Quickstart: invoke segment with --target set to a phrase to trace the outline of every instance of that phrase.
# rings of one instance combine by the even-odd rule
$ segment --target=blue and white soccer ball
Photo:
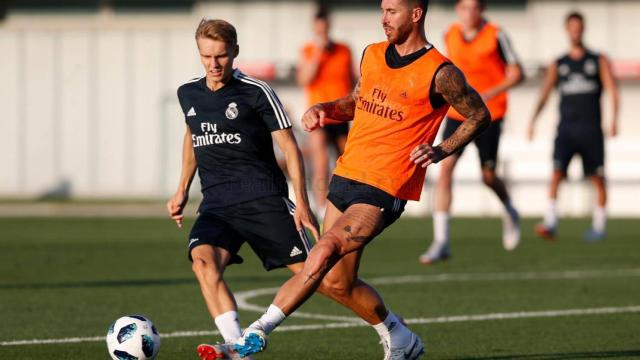
[[[144,317],[139,315],[130,315],[119,318],[109,327],[106,339],[109,355],[115,360],[140,360],[155,359],[160,349],[160,336],[152,322]]]

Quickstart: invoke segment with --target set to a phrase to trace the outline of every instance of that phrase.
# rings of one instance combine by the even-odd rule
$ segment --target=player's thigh
[[[203,244],[192,249],[191,254],[193,261],[194,269],[201,267],[205,267],[210,270],[214,270],[219,273],[223,273],[225,268],[230,262],[232,257],[232,253],[225,249],[220,247],[215,247],[208,244]]]
[[[331,229],[321,237],[319,243],[326,241],[330,241],[338,250],[339,256],[344,256],[352,252],[360,250],[377,235],[381,232],[384,227],[383,209],[377,206],[364,203],[350,205],[336,221]]]
[[[236,232],[223,218],[213,212],[205,211],[198,216],[190,232],[188,246],[188,256],[191,261],[195,259],[194,254],[198,255],[200,261],[215,261],[219,264],[226,266],[233,263],[241,263],[242,259],[237,254],[243,242],[241,235]]]
[[[575,145],[574,139],[568,132],[564,131],[559,131],[554,141],[553,160],[553,164],[554,172],[558,172],[566,174],[567,170],[572,158],[576,154],[578,150]]]
[[[488,128],[479,136],[473,141],[477,148],[481,167],[482,169],[495,170],[498,159],[499,142],[500,142],[503,120],[497,120],[492,122]]]

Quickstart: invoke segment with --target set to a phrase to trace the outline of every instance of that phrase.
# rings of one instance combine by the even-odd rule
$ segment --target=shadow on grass
[[[458,357],[448,359],[450,360],[498,360],[515,359],[538,360],[561,360],[584,359],[597,359],[620,358],[624,358],[626,357],[631,358],[640,357],[640,350],[621,350],[619,351],[604,351],[584,352],[562,353],[534,354],[514,354],[497,356],[467,357]]]
[[[91,288],[128,287],[155,286],[168,286],[189,284],[198,285],[194,276],[187,278],[161,279],[138,279],[116,280],[101,280],[91,281],[69,282],[33,283],[0,284],[0,290],[29,290],[52,289],[68,289]],[[272,276],[268,278],[256,276],[233,276],[226,279],[229,282],[235,285],[242,284],[250,284],[263,283],[265,287],[270,286],[277,287],[289,278],[285,276]]]

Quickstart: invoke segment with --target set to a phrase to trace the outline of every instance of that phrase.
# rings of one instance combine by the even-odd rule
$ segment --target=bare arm
[[[557,64],[554,62],[549,65],[549,66],[546,72],[541,93],[529,125],[528,138],[533,140],[535,122],[544,108],[553,89],[558,79],[558,75]]]
[[[435,81],[436,93],[441,94],[448,103],[466,119],[451,136],[438,145],[433,147],[428,144],[422,144],[416,147],[410,155],[410,159],[415,163],[426,167],[430,164],[435,163],[454,153],[475,138],[490,125],[491,119],[490,113],[479,94],[468,84],[462,72],[455,66],[450,64],[441,68],[436,75]]]
[[[305,58],[304,54],[302,54],[297,66],[296,77],[299,86],[305,86],[312,82],[317,75],[320,63],[320,60],[322,55],[322,51],[316,50],[310,59]]]
[[[337,122],[344,122],[353,120],[355,112],[356,102],[360,93],[360,81],[358,81],[352,93],[344,97],[331,102],[317,104],[308,109],[303,116],[302,120],[305,131],[310,132],[329,123],[326,118],[329,118]]]
[[[279,147],[284,153],[289,176],[292,183],[296,199],[296,208],[294,218],[298,230],[302,230],[304,226],[311,231],[316,239],[319,239],[318,225],[310,209],[308,197],[306,189],[304,165],[301,152],[291,129],[272,131],[272,135]]]
[[[599,59],[600,73],[601,80],[606,91],[610,95],[612,107],[612,116],[609,134],[614,137],[617,135],[618,125],[618,119],[620,103],[619,94],[617,83],[613,73],[609,59],[602,54]]]
[[[187,125],[183,140],[182,155],[182,168],[178,187],[175,193],[166,205],[171,218],[176,221],[178,227],[182,227],[184,217],[183,212],[188,200],[188,192],[196,172],[197,166],[192,145],[191,132]]]
[[[505,79],[501,83],[482,94],[482,98],[486,101],[512,88],[521,83],[524,78],[522,67],[519,63],[514,63],[506,66]]]

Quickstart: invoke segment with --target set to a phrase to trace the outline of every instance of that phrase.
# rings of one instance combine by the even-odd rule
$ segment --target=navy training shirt
[[[556,85],[560,95],[560,112],[561,120],[559,126],[561,130],[574,131],[601,131],[601,98],[603,87],[600,76],[599,54],[586,50],[584,56],[580,59],[572,59],[568,54],[558,59],[557,64],[558,77]]]
[[[179,87],[178,98],[187,124],[192,132],[192,145],[194,150],[202,191],[204,197],[199,211],[217,208],[270,196],[289,196],[286,180],[276,161],[274,153],[271,132],[289,128],[291,124],[278,97],[267,83],[245,76],[238,70],[234,70],[233,76],[225,86],[214,92],[206,86],[206,77],[195,79]]]

